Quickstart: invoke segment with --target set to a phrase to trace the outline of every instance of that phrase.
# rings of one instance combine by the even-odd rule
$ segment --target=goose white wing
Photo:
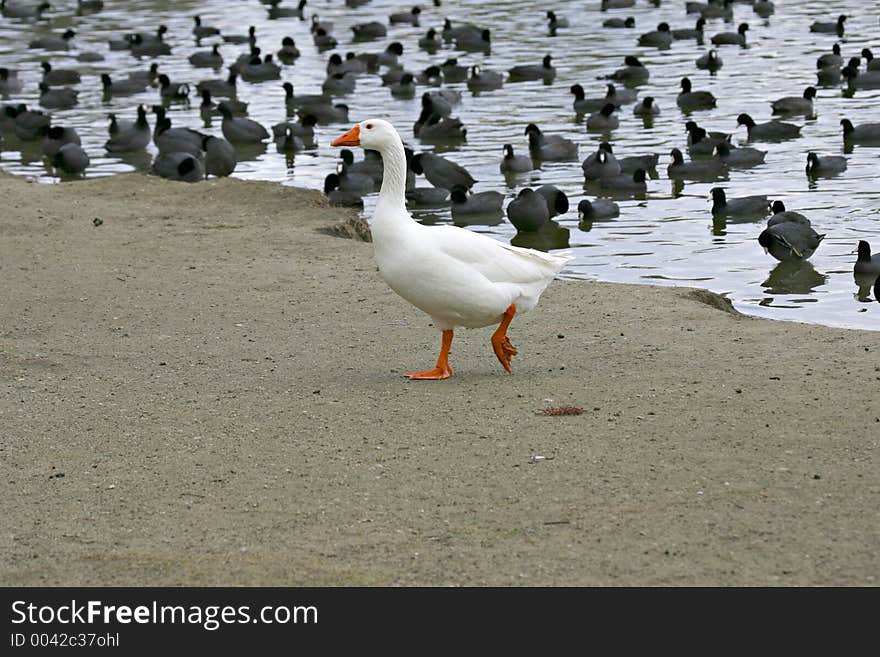
[[[461,228],[450,226],[430,227],[432,240],[437,248],[446,255],[475,270],[493,282],[525,285],[541,282],[548,283],[572,257],[568,254],[550,254],[506,244],[492,238]]]

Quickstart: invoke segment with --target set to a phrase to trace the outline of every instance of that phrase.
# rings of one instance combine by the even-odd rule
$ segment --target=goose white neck
[[[407,163],[404,148],[399,135],[395,134],[393,140],[380,149],[383,162],[383,180],[380,191],[378,204],[389,210],[405,210],[405,191],[407,168]]]

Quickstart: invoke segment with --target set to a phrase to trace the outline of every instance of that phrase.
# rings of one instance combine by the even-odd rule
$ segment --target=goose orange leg
[[[445,379],[451,376],[453,371],[448,362],[448,358],[453,340],[453,330],[443,330],[442,334],[441,351],[434,369],[421,372],[408,372],[403,375],[412,380],[436,380]]]
[[[511,357],[517,355],[518,351],[514,348],[506,334],[507,329],[515,315],[516,311],[516,304],[511,304],[504,313],[501,322],[491,338],[492,347],[499,361],[507,372],[511,373],[510,363]]]

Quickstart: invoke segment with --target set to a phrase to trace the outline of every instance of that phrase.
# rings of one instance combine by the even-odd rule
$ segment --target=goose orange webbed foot
[[[511,343],[506,335],[502,337],[493,336],[492,341],[493,351],[501,364],[508,373],[512,373],[510,366],[511,357],[518,354],[517,350]]]
[[[451,367],[447,365],[446,367],[436,367],[431,370],[420,372],[410,372],[404,373],[404,376],[411,380],[440,380],[448,378],[452,375],[453,371]]]
[[[441,351],[434,369],[421,372],[413,372],[405,373],[404,376],[411,380],[440,380],[448,378],[452,375],[453,371],[448,362],[448,358],[450,351],[453,338],[453,330],[444,330],[442,334]]]
[[[507,373],[512,373],[510,366],[511,357],[518,354],[518,351],[514,348],[506,334],[507,329],[516,313],[516,308],[515,304],[511,304],[506,310],[503,315],[499,326],[493,334],[491,340],[492,347],[495,354]]]

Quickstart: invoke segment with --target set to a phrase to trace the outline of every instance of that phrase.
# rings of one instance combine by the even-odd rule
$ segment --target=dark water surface
[[[855,124],[880,121],[880,89],[845,95],[843,86],[818,87],[815,119],[785,119],[804,126],[799,140],[752,144],[768,152],[765,164],[750,170],[732,170],[725,181],[675,184],[665,175],[671,148],[685,149],[684,115],[675,105],[681,77],[689,75],[696,89],[708,89],[718,98],[717,108],[690,116],[707,129],[734,132],[734,144],[746,143],[746,129],[735,126],[738,113],[749,112],[758,123],[770,119],[770,101],[783,96],[800,96],[807,85],[816,84],[816,58],[839,42],[847,59],[869,46],[880,57],[880,5],[862,0],[815,2],[776,1],[776,14],[761,20],[747,3],[735,3],[733,21],[708,20],[705,43],[675,41],[667,51],[636,46],[637,37],[665,20],[674,28],[692,27],[697,16],[685,13],[683,1],[665,1],[658,7],[641,0],[632,8],[600,12],[600,2],[470,2],[445,0],[440,8],[424,3],[420,26],[389,25],[387,38],[353,44],[351,26],[411,8],[411,3],[377,0],[353,10],[340,1],[309,0],[305,13],[333,23],[339,52],[379,52],[394,40],[404,44],[403,64],[414,73],[455,55],[464,64],[505,72],[515,64],[538,63],[545,53],[553,54],[558,75],[553,83],[507,82],[501,90],[472,95],[463,83],[445,85],[463,92],[463,102],[454,109],[468,129],[467,141],[445,154],[468,168],[478,181],[473,191],[500,190],[512,199],[523,185],[556,184],[570,196],[573,208],[558,220],[576,257],[564,272],[565,277],[621,282],[704,287],[727,295],[741,311],[765,317],[867,329],[880,329],[880,306],[869,292],[860,293],[851,274],[857,240],[866,239],[880,253],[880,147],[847,148],[848,169],[838,177],[810,182],[804,171],[806,153],[845,154],[839,119],[847,117]],[[160,70],[176,81],[195,83],[204,78],[225,77],[225,70],[195,69],[187,61],[192,51],[209,49],[216,37],[194,43],[192,15],[226,33],[242,34],[253,24],[263,53],[277,51],[284,36],[293,36],[302,55],[293,66],[284,66],[281,80],[253,84],[239,81],[238,97],[250,103],[249,115],[268,127],[287,118],[281,81],[292,81],[297,93],[319,93],[330,51],[319,53],[311,40],[310,20],[268,18],[267,7],[258,1],[106,1],[102,12],[76,17],[76,2],[55,0],[41,23],[0,18],[0,65],[20,70],[25,90],[2,100],[38,107],[39,62],[48,57],[56,68],[77,68],[83,75],[77,107],[52,113],[54,124],[75,126],[91,159],[88,177],[148,168],[153,145],[143,157],[114,157],[104,151],[109,111],[130,120],[138,103],[158,103],[158,90],[104,101],[99,76],[106,71],[116,78],[148,67],[151,61],[108,49],[108,40],[132,32],[151,32],[164,23],[173,55],[158,57]],[[604,136],[588,132],[573,111],[569,86],[580,82],[589,97],[604,95],[602,76],[620,67],[626,54],[636,54],[651,71],[650,81],[638,88],[640,98],[653,95],[662,112],[648,126],[625,104],[610,139],[618,155],[660,153],[659,178],[649,180],[646,200],[620,200],[621,217],[580,230],[576,210],[577,200],[595,197],[595,188],[585,189],[580,163]],[[339,155],[328,143],[355,122],[372,117],[389,118],[415,150],[432,150],[412,137],[412,124],[420,109],[419,93],[414,100],[394,100],[376,76],[362,75],[354,93],[339,99],[350,106],[350,122],[319,127],[318,148],[286,159],[271,143],[243,154],[234,176],[319,189]],[[780,265],[756,244],[764,222],[713,224],[708,197],[716,183],[726,188],[729,198],[763,193],[808,216],[826,238],[810,261],[799,266]],[[577,162],[550,163],[514,181],[506,181],[497,168],[505,142],[527,154],[524,126],[530,122],[579,142]],[[492,30],[492,54],[458,52],[449,44],[432,56],[415,45],[429,27],[441,28],[444,17],[478,23]],[[0,146],[0,167],[50,183],[58,179],[35,148],[21,150],[11,139]],[[694,60],[709,49],[712,33],[735,30],[739,22],[749,22],[748,47],[720,46],[724,67],[715,75],[695,69]],[[26,48],[31,39],[69,27],[78,31],[68,54]],[[190,105],[173,105],[168,111],[174,123],[221,135],[219,120],[205,128],[196,97]],[[845,36],[809,32],[813,20],[834,20],[840,13],[848,16]],[[505,219],[495,225],[471,227],[502,239],[528,244]],[[550,7],[572,24],[551,37],[544,13]],[[602,29],[601,22],[611,16],[635,16],[635,29]],[[220,49],[228,66],[248,46],[225,44]],[[88,49],[103,53],[105,61],[81,64],[74,56]],[[448,210],[414,215],[425,221],[452,221]],[[375,196],[365,199],[369,217]]]

